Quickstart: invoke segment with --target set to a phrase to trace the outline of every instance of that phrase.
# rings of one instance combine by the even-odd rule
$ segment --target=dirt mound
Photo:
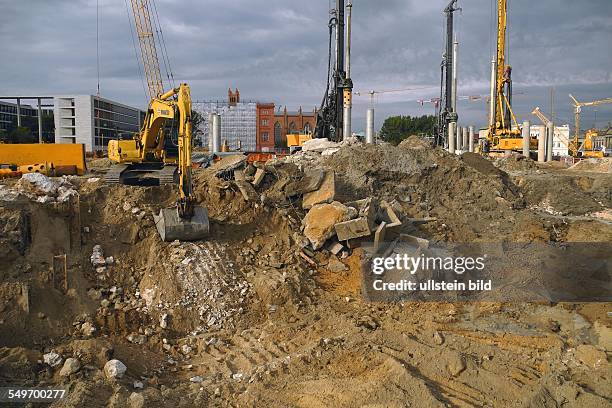
[[[468,154],[462,158],[438,148],[417,149],[387,145],[360,145],[343,148],[322,163],[337,172],[337,192],[343,200],[350,201],[370,196],[377,196],[400,205],[404,214],[414,217],[438,217],[446,226],[432,233],[441,239],[459,239],[466,240],[494,238],[491,224],[499,224],[513,208],[521,208],[523,204],[519,191],[504,173],[492,166],[488,160],[473,154]],[[507,224],[500,227],[512,229],[512,225]]]
[[[496,167],[506,172],[510,172],[533,171],[538,169],[538,168],[535,162],[529,158],[519,154],[511,154],[511,155],[503,157],[496,159],[493,163]]]
[[[581,171],[603,173],[612,174],[612,158],[607,157],[605,158],[590,158],[582,160],[578,162],[572,166],[567,169],[573,171]]]

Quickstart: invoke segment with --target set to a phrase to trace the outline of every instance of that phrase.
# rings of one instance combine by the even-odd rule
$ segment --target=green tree
[[[396,145],[405,139],[412,135],[431,135],[436,121],[436,117],[431,115],[426,115],[418,117],[413,117],[409,116],[393,116],[386,119],[380,132],[380,138],[383,140]]]
[[[35,138],[27,127],[19,126],[10,131],[7,138],[9,143],[14,143],[12,144],[21,143],[36,143],[38,140],[36,136]]]
[[[194,110],[193,109],[191,113],[192,127],[192,137],[194,145],[198,146],[201,145],[201,137],[204,133],[202,129],[202,124],[203,126],[204,119],[201,114]]]

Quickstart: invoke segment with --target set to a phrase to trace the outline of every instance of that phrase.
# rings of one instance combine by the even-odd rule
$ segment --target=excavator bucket
[[[179,217],[177,209],[173,208],[169,209],[161,209],[159,215],[154,216],[155,225],[163,241],[170,242],[175,240],[184,241],[194,241],[202,239],[208,236],[209,232],[209,223],[208,212],[206,208],[199,206],[193,206],[193,216],[189,219],[184,219]]]

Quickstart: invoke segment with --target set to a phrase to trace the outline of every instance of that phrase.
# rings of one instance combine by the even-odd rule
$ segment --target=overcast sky
[[[310,109],[319,104],[325,87],[327,55],[329,0],[155,0],[175,79],[190,83],[194,99],[207,100],[226,99],[228,87],[239,87],[243,99],[273,102],[293,109],[300,105]],[[516,113],[520,120],[538,121],[529,114],[535,105],[549,114],[551,86],[555,88],[554,109],[558,122],[574,123],[568,92],[585,101],[612,96],[612,0],[509,0],[510,62],[513,68]],[[439,95],[440,62],[443,46],[443,10],[448,0],[354,0],[352,77],[357,91],[432,87],[411,92],[379,95],[376,99],[376,119],[379,127],[386,116],[396,114],[422,115],[434,112],[432,105],[420,106],[415,100],[435,97]],[[0,0],[0,95],[57,94],[95,94],[97,81],[96,34],[96,0]],[[143,108],[147,102],[140,75],[129,22],[132,18],[125,0],[99,0],[99,43],[101,96]],[[463,11],[457,14],[456,26],[460,43],[459,68],[459,95],[488,94],[493,34],[491,20],[492,0],[458,0]],[[461,101],[459,105],[460,124],[482,126],[486,121],[486,102]],[[584,110],[583,127],[592,126],[596,115],[599,127],[612,120],[612,106]],[[355,97],[354,130],[363,130],[368,97]]]

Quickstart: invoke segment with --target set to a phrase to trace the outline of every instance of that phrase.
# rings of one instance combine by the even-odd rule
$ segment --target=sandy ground
[[[588,163],[569,169],[535,163],[515,157],[492,162],[471,154],[455,157],[412,140],[399,147],[350,145],[327,157],[316,153],[299,154],[275,164],[256,193],[263,199],[247,202],[233,183],[204,168],[195,172],[197,199],[208,208],[212,220],[211,239],[194,243],[161,243],[151,215],[174,201],[173,187],[108,186],[100,178],[109,163],[98,161],[87,176],[66,179],[76,193],[48,202],[16,180],[0,181],[0,386],[60,386],[68,389],[67,398],[50,405],[56,407],[270,406],[275,407],[398,407],[411,406],[576,407],[611,406],[612,400],[609,356],[612,345],[610,303],[380,303],[363,301],[360,267],[364,252],[358,247],[342,260],[324,250],[316,252],[313,265],[299,257],[302,217],[299,198],[288,199],[279,193],[296,171],[318,167],[337,171],[337,199],[343,202],[373,196],[387,199],[403,219],[433,217],[436,221],[418,225],[405,224],[406,231],[427,239],[448,242],[610,242],[612,238],[611,199],[612,176],[607,163]],[[54,366],[43,361],[49,352],[80,361],[76,372],[60,373],[64,361]],[[119,359],[128,369],[121,378],[109,379],[102,370],[109,359]],[[98,244],[106,260],[93,266],[91,257]]]

